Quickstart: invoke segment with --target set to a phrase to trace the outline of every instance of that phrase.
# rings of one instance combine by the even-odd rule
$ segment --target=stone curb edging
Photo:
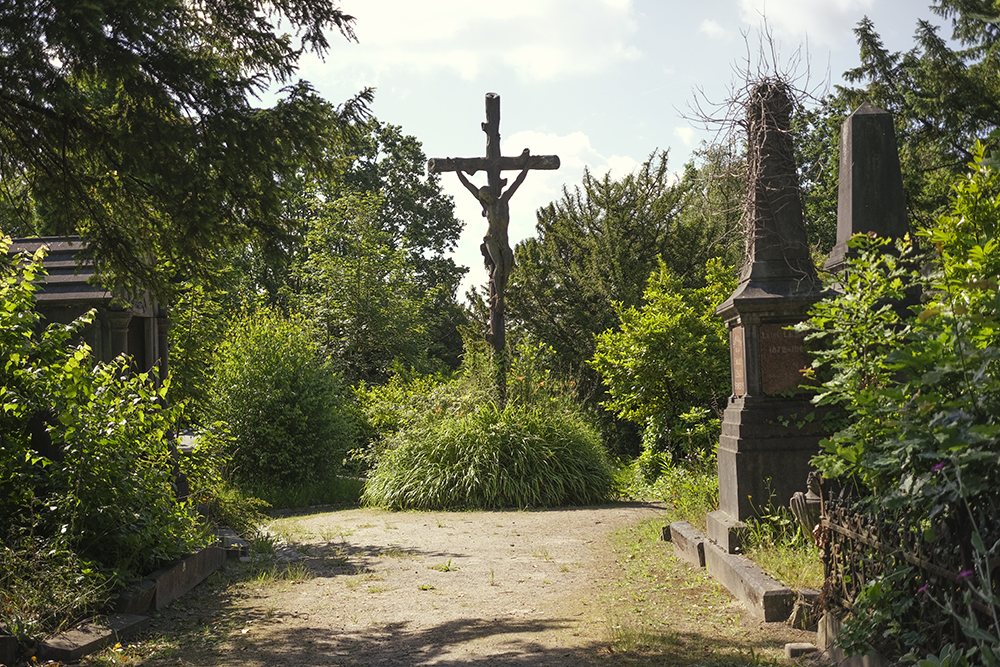
[[[102,649],[113,642],[121,641],[137,634],[148,625],[149,617],[145,615],[149,610],[159,611],[202,582],[224,565],[227,559],[235,559],[248,553],[249,545],[229,528],[222,528],[217,533],[217,542],[152,573],[139,582],[124,590],[112,604],[108,615],[94,617],[82,622],[73,628],[41,642],[36,655],[42,659],[71,662]],[[16,637],[4,634],[0,628],[0,667],[13,664],[19,651]]]
[[[727,588],[732,594],[743,602],[751,614],[767,622],[785,622],[791,614],[797,598],[796,593],[767,575],[752,561],[744,556],[728,553],[721,547],[706,537],[689,523],[685,521],[670,524],[669,533],[676,555],[683,560],[699,567],[706,567],[709,573]]]

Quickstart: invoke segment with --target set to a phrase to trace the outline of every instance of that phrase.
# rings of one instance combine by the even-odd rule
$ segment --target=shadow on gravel
[[[697,633],[669,634],[645,634],[632,651],[613,653],[606,642],[593,641],[570,648],[554,648],[534,639],[533,635],[571,626],[571,621],[556,619],[534,620],[497,619],[491,620],[469,618],[416,628],[407,623],[378,625],[352,632],[339,632],[316,627],[291,627],[268,630],[263,640],[250,634],[238,636],[223,646],[192,646],[190,642],[199,643],[194,636],[178,636],[183,647],[147,664],[194,665],[201,667],[220,667],[233,665],[315,667],[330,665],[359,666],[383,666],[434,665],[444,667],[464,665],[501,665],[537,667],[567,667],[585,665],[655,665],[669,667],[741,667],[775,663],[759,656],[765,649],[780,650],[781,646],[768,642],[743,644]],[[487,653],[476,655],[476,642],[488,640],[491,646]]]
[[[508,665],[579,665],[595,655],[598,650],[596,646],[573,650],[552,650],[533,640],[531,635],[567,627],[568,622],[559,620],[487,620],[470,618],[452,621],[438,625],[414,628],[407,623],[380,625],[347,634],[340,634],[317,628],[294,628],[270,634],[267,647],[237,640],[232,653],[220,656],[217,662],[203,663],[209,665],[230,665],[234,657],[241,656],[242,664],[283,665],[424,665],[466,665],[475,664]],[[475,642],[487,639],[491,641],[492,647],[488,655],[476,656]],[[507,636],[499,652],[496,643],[499,636]],[[457,653],[452,659],[448,656],[453,650]]]
[[[278,549],[276,555],[279,568],[297,562],[307,565],[315,576],[328,577],[362,574],[374,571],[376,565],[387,558],[416,560],[425,559],[456,559],[464,555],[445,551],[434,551],[396,545],[361,545],[333,541],[319,544],[304,542],[292,542]]]

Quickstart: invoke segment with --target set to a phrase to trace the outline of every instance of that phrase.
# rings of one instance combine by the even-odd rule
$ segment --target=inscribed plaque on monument
[[[805,349],[804,344],[805,332],[789,331],[786,324],[761,324],[760,329],[760,353],[762,380],[762,390],[765,395],[772,395],[790,391],[797,391],[802,381],[801,369],[810,367],[811,359]]]
[[[739,397],[745,395],[746,391],[745,386],[745,363],[743,337],[743,330],[742,326],[735,326],[730,331],[731,367],[733,386],[733,393],[734,397]]]

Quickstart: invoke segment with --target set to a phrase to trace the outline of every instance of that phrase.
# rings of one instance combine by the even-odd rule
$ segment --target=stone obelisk
[[[811,305],[823,296],[807,244],[790,131],[791,98],[784,83],[768,80],[753,87],[746,110],[749,176],[745,213],[746,255],[737,289],[717,310],[729,328],[733,387],[724,416],[718,450],[719,510],[708,515],[708,536],[730,553],[739,552],[742,524],[769,504],[786,507],[792,494],[804,485],[823,432],[817,421],[806,421],[815,410],[803,389],[801,370],[811,365],[803,346],[803,335],[787,328],[804,320]]]
[[[846,119],[841,127],[837,227],[837,242],[825,264],[827,270],[838,272],[843,269],[849,254],[848,242],[853,235],[860,233],[874,233],[881,237],[902,238],[909,230],[897,143],[891,114],[865,101]]]

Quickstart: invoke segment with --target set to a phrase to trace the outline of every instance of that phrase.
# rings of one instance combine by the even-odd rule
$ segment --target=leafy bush
[[[350,382],[383,382],[395,361],[409,367],[430,368],[441,364],[427,356],[431,343],[427,325],[428,304],[439,298],[443,285],[428,291],[419,281],[416,264],[409,251],[396,245],[382,218],[385,202],[376,194],[351,194],[314,204],[306,241],[309,253],[302,253],[303,261],[293,269],[299,293],[293,298],[299,309],[315,324],[324,349]]]
[[[719,259],[711,259],[706,267],[708,286],[695,289],[683,287],[682,283],[663,263],[649,276],[642,308],[619,308],[621,331],[608,330],[598,337],[596,353],[589,363],[600,373],[611,398],[603,403],[606,408],[643,427],[641,464],[643,473],[651,480],[656,477],[663,453],[675,458],[714,448],[719,433],[722,404],[730,389],[728,338],[726,327],[715,314],[715,308],[735,290],[735,276]]]
[[[851,242],[860,255],[842,277],[844,296],[817,304],[808,323],[809,340],[818,343],[814,367],[823,384],[815,402],[839,406],[844,417],[837,432],[822,443],[825,452],[814,460],[827,477],[835,477],[860,486],[872,508],[905,511],[910,517],[939,518],[966,514],[973,527],[970,552],[974,568],[958,578],[976,573],[967,590],[968,609],[949,609],[970,640],[968,651],[955,664],[1000,664],[1000,605],[989,563],[1000,555],[1000,543],[986,544],[974,517],[991,509],[996,517],[995,493],[1000,483],[1000,245],[1000,175],[984,161],[981,145],[969,176],[956,183],[952,211],[918,234],[930,241],[934,249],[923,256],[908,238],[894,254],[881,239],[857,238]],[[895,598],[874,587],[862,596],[866,612],[847,632],[854,639],[874,631],[865,618],[898,616]],[[994,622],[981,628],[971,601],[992,609]],[[900,578],[917,576],[908,569],[889,574],[887,590],[900,590]],[[903,306],[913,288],[922,287],[925,301],[909,310]],[[878,629],[886,638],[899,631],[896,624]],[[906,645],[917,640],[904,634],[897,638]]]
[[[396,508],[490,508],[590,504],[610,499],[614,480],[597,432],[580,414],[566,388],[551,378],[544,365],[552,350],[524,340],[516,346],[508,379],[508,404],[502,410],[493,403],[492,366],[485,343],[469,335],[462,367],[454,379],[394,377],[385,387],[359,389],[363,408],[374,435],[372,446],[362,456],[373,468],[363,495],[364,502]]]
[[[492,509],[594,504],[610,500],[613,489],[613,479],[597,433],[580,419],[568,413],[509,403],[502,411],[494,404],[485,405],[464,416],[430,421],[399,432],[378,462],[366,485],[363,498],[367,503],[397,509]]]
[[[177,498],[173,483],[174,462],[167,437],[177,423],[178,410],[163,407],[168,387],[155,389],[146,375],[128,376],[128,360],[119,359],[110,364],[95,364],[87,344],[70,345],[71,338],[93,319],[91,314],[70,325],[50,324],[44,328],[35,307],[33,280],[43,272],[42,253],[8,259],[9,239],[0,239],[0,534],[4,541],[0,572],[0,623],[26,636],[58,627],[58,622],[75,618],[105,600],[116,585],[208,542],[191,503]]]
[[[348,451],[355,445],[358,431],[354,407],[340,378],[321,354],[306,321],[299,317],[286,318],[272,309],[261,309],[234,319],[217,356],[209,392],[212,419],[227,423],[234,440],[232,455],[232,479],[245,490],[266,500],[279,489],[302,485],[322,485],[340,471]]]

